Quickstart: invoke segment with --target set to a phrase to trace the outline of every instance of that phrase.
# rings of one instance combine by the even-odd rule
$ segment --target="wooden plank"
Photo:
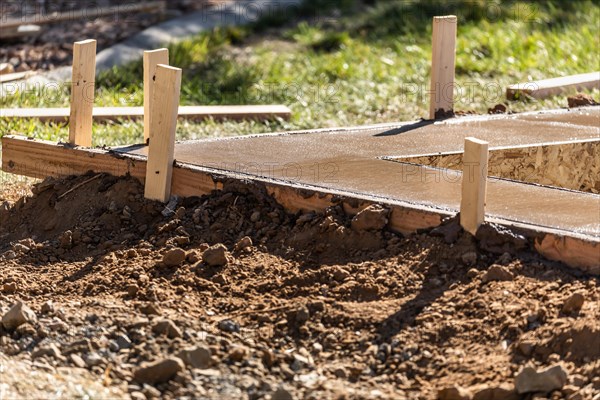
[[[124,20],[126,15],[131,13],[155,11],[165,9],[166,1],[154,1],[152,2],[143,2],[136,4],[124,4],[116,6],[103,8],[95,7],[85,8],[77,10],[39,14],[20,18],[15,18],[7,19],[2,22],[1,29],[4,30],[15,29],[22,25],[40,25],[64,22],[69,21],[87,21],[96,18],[111,16],[118,20]],[[23,10],[28,9],[24,7]]]
[[[90,147],[92,144],[92,116],[94,99],[96,60],[96,40],[91,39],[74,43],[73,54],[73,64],[71,94],[71,103],[69,125],[69,143],[80,146]]]
[[[533,97],[538,99],[542,99],[561,94],[570,91],[579,91],[587,89],[600,89],[600,71],[588,73],[568,76],[528,82],[511,85],[507,88],[506,93],[507,99],[511,100],[515,100],[524,95]]]
[[[149,132],[150,130],[150,126],[151,104],[153,97],[155,82],[155,77],[157,65],[161,64],[168,65],[169,63],[169,56],[168,49],[164,48],[150,51],[145,51],[143,55],[143,67],[144,97],[144,113],[143,117],[144,121],[144,142],[147,142],[150,136]]]
[[[22,72],[17,72],[5,74],[1,74],[0,77],[0,83],[12,82],[13,81],[25,79],[36,74],[36,72],[32,71],[26,71]]]
[[[7,135],[2,138],[2,168],[5,172],[38,178],[44,178],[48,176],[59,177],[85,173],[89,171],[110,173],[116,176],[130,175],[144,182],[146,173],[146,158],[139,156],[118,154],[103,149],[73,148],[67,145]],[[519,232],[535,240],[536,248],[541,254],[591,274],[599,275],[600,240],[575,233],[569,234],[549,228],[518,224]],[[248,177],[248,182],[264,185],[265,189],[289,212],[308,211],[324,212],[326,208],[336,204],[337,199],[344,197],[346,204],[354,199],[360,203],[360,207],[347,207],[344,203],[344,209],[351,213],[355,210],[382,201],[346,192],[326,191],[321,188],[279,183],[265,178]],[[240,179],[240,174],[235,172],[217,171],[206,168],[179,164],[176,163],[173,170],[172,185],[172,194],[184,197],[205,195],[222,188],[222,180],[227,179]],[[426,209],[416,205],[400,204],[385,204],[391,211],[389,226],[392,230],[406,234],[413,233],[420,229],[432,228],[440,224],[442,219],[451,214],[442,210],[434,209]],[[512,226],[514,223],[493,218],[492,222]]]
[[[280,119],[289,120],[291,116],[291,111],[287,106],[281,105],[227,105],[225,106],[180,106],[178,114],[179,119],[198,121],[210,119],[217,121],[230,120],[234,121],[251,120],[262,121]],[[44,122],[64,122],[69,120],[69,108],[0,108],[0,118],[22,118],[27,119],[34,118]],[[93,107],[93,118],[95,122],[118,121],[123,119],[134,120],[142,119],[144,115],[144,107]]]
[[[182,69],[167,66],[160,63],[156,69],[154,95],[151,103],[150,116],[150,130],[147,168],[145,186],[145,198],[166,202],[170,199],[177,119],[177,115],[179,103]]]
[[[430,90],[430,106],[429,119],[436,119],[436,114],[441,115],[447,114],[453,112],[453,97],[455,73],[456,42],[457,30],[457,17],[452,15],[450,16],[433,17],[432,48],[431,83]]]
[[[488,143],[475,138],[467,137],[465,141],[463,160],[462,189],[462,193],[460,209],[460,218],[461,226],[468,232],[475,235],[480,225],[484,222],[485,216],[485,207],[487,184],[488,158],[489,158]]]

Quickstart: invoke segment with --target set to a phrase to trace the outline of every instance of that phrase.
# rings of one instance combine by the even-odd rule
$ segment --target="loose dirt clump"
[[[600,391],[600,287],[598,279],[541,259],[516,235],[488,226],[489,233],[474,239],[449,222],[437,230],[404,237],[385,229],[386,208],[376,206],[364,212],[377,220],[373,225],[366,216],[355,218],[336,205],[323,213],[287,213],[259,186],[247,182],[225,181],[222,190],[203,197],[180,199],[173,209],[143,199],[143,187],[135,178],[89,175],[58,180],[49,178],[33,187],[33,193],[0,210],[0,316],[10,315],[0,329],[0,350],[6,363],[0,374],[9,397],[50,396],[51,391],[34,380],[35,373],[69,377],[69,388],[77,377],[96,392],[125,398],[294,399],[348,399],[457,398],[530,398],[534,393],[516,393],[532,386],[514,386],[530,373],[542,380],[537,387],[552,388],[548,398],[594,398]],[[557,388],[552,372],[568,376]],[[499,237],[513,238],[499,243]]]

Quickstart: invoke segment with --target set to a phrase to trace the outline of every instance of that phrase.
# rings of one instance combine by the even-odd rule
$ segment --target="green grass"
[[[507,85],[523,81],[600,70],[598,28],[600,21],[599,1],[509,2],[494,3],[481,1],[410,1],[380,0],[370,7],[353,0],[340,2],[337,10],[330,8],[334,1],[312,0],[292,14],[270,16],[247,27],[216,29],[169,47],[171,64],[185,69],[180,101],[183,105],[202,104],[243,104],[284,103],[294,111],[292,121],[225,123],[178,124],[177,139],[235,135],[282,130],[352,125],[417,119],[427,115],[432,16],[453,13],[459,16],[457,55],[457,84],[462,88],[455,109],[485,113],[488,108],[505,101],[504,90]],[[101,74],[97,83],[96,106],[142,105],[142,71],[141,62]],[[124,122],[120,124],[94,124],[94,145],[116,145],[142,141],[142,123]],[[68,106],[70,89],[63,87],[57,93],[21,93],[1,96],[0,107]],[[45,124],[35,121],[11,121],[1,120],[0,134],[15,133],[51,140],[65,139],[68,131],[64,125]],[[541,101],[527,100],[509,103],[509,110],[518,111],[566,107],[566,96],[559,96]],[[598,90],[589,92],[598,99]]]

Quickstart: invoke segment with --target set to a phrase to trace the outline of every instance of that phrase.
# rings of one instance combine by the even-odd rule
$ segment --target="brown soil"
[[[31,397],[37,371],[73,377],[73,368],[113,392],[134,398],[287,399],[375,399],[436,398],[438,390],[459,384],[478,399],[534,398],[532,394],[518,396],[513,392],[514,376],[527,364],[539,369],[559,363],[568,374],[567,384],[546,398],[596,399],[600,390],[600,280],[543,259],[533,252],[505,246],[503,255],[484,251],[480,243],[463,232],[442,238],[439,230],[405,237],[388,231],[358,231],[340,208],[333,207],[324,214],[288,214],[259,188],[250,184],[228,182],[223,191],[199,198],[181,199],[171,216],[163,216],[164,205],[144,200],[142,185],[136,180],[103,175],[75,177],[63,180],[48,179],[33,188],[33,195],[0,210],[0,312],[3,316],[18,298],[31,308],[38,318],[15,329],[0,327],[0,352],[7,361],[0,370],[0,386],[14,397]],[[579,292],[585,298],[582,309],[563,310],[566,299]],[[209,354],[192,362],[184,349],[199,346],[198,354]],[[147,361],[170,359],[153,370],[139,370]],[[452,233],[451,222],[443,230]]]

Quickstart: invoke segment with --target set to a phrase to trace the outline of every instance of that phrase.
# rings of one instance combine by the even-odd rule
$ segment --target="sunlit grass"
[[[327,10],[333,18],[276,19],[278,30],[271,29],[265,20],[248,27],[217,29],[169,47],[171,64],[185,69],[180,104],[258,104],[281,103],[288,105],[294,113],[291,121],[227,123],[179,123],[177,134],[178,140],[208,136],[227,136],[283,130],[365,124],[416,119],[427,116],[432,15],[455,13],[459,18],[459,35],[457,47],[457,84],[461,88],[456,99],[455,109],[483,113],[496,104],[506,101],[504,90],[509,84],[536,79],[588,72],[600,69],[600,46],[597,32],[600,21],[600,8],[597,2],[585,1],[550,3],[503,2],[497,10],[484,1],[457,1],[441,3],[389,0],[371,8],[357,7],[353,1],[345,1],[341,11]],[[142,67],[140,62],[102,74],[98,79],[95,105],[100,106],[142,106]],[[94,124],[94,145],[116,145],[140,142],[142,138],[142,122]],[[52,93],[30,92],[1,96],[0,107],[48,107],[69,106],[69,88],[65,86]],[[48,140],[66,140],[68,130],[64,124],[46,124],[36,121],[19,120],[13,121],[0,120],[0,134],[16,133]],[[567,106],[566,95],[543,100],[508,102],[511,112]],[[598,99],[598,90],[589,92]]]

